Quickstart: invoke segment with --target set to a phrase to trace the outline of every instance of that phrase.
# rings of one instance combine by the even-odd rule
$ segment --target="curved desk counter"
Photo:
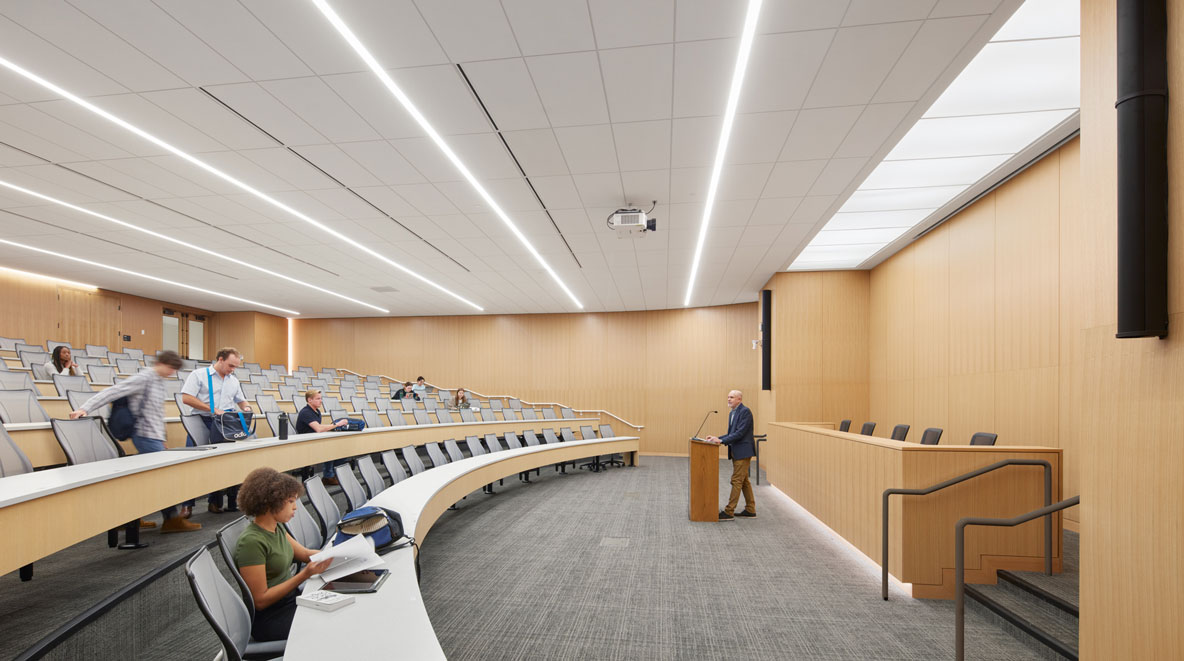
[[[445,658],[426,612],[415,573],[415,551],[408,547],[382,556],[391,575],[377,593],[355,595],[355,603],[332,613],[298,607],[283,657],[290,661],[320,661],[342,654],[342,641],[348,641],[349,658],[366,659],[402,658],[420,660]],[[629,455],[630,465],[635,465],[640,442],[636,436],[614,438],[536,446],[474,457],[429,470],[390,487],[367,503],[400,512],[405,529],[421,544],[442,512],[466,495],[487,484],[520,472],[561,462],[614,453]],[[320,584],[319,579],[311,579],[305,589],[316,589]]]
[[[463,423],[377,428],[359,432],[308,434],[281,440],[273,438],[212,446],[211,450],[158,452],[46,470],[0,479],[0,576],[81,541],[191,497],[197,497],[240,483],[253,468],[266,466],[285,471],[364,454],[475,435],[514,433],[553,427],[596,423],[592,418],[557,421],[524,421]],[[561,448],[567,443],[536,447]]]
[[[1062,499],[1061,448],[1017,446],[924,445],[819,428],[808,424],[773,422],[768,424],[768,441],[761,446],[761,466],[767,470],[768,481],[878,564],[881,558],[882,494],[887,488],[926,488],[1006,458],[1048,460],[1052,469],[1052,501]],[[1030,466],[1009,466],[925,496],[890,496],[889,574],[911,587],[914,598],[954,598],[954,527],[959,518],[970,516],[1009,518],[1043,506],[1043,469]],[[966,582],[971,583],[995,583],[995,570],[1044,571],[1044,528],[1040,519],[1012,528],[969,528],[966,537]],[[1058,512],[1053,518],[1053,569],[1061,571],[1062,520]]]

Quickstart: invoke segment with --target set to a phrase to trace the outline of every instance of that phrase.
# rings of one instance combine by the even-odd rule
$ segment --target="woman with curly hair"
[[[287,638],[297,606],[296,599],[298,586],[309,577],[319,574],[328,568],[331,560],[310,564],[310,558],[316,551],[305,548],[290,535],[285,526],[295,515],[296,503],[302,492],[302,484],[291,476],[265,467],[253,470],[245,479],[238,493],[238,504],[253,521],[239,538],[234,553],[235,564],[251,592],[256,611],[252,627],[252,637],[258,641],[282,640]],[[294,560],[307,563],[300,571],[292,576],[291,567]]]

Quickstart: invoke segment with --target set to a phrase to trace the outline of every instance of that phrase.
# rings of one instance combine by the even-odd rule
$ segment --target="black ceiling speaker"
[[[1167,285],[1168,279],[1168,202],[1167,135],[1168,103],[1166,51],[1167,41],[1166,0],[1117,0],[1117,123],[1118,243],[1117,338],[1166,337],[1168,330]]]

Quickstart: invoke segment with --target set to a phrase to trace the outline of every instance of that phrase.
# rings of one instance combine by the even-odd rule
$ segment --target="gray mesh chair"
[[[176,405],[179,415],[184,415],[191,414],[194,410],[183,402],[183,394],[179,393],[172,396]]]
[[[88,356],[105,357],[110,350],[108,346],[89,344],[85,344],[84,347]]]
[[[600,438],[612,438],[617,435],[609,424],[601,424],[599,426]],[[620,454],[614,454],[609,456],[608,460],[602,462],[603,465],[608,466],[624,466],[625,464],[623,460],[618,458]]]
[[[246,530],[250,524],[250,520],[244,515],[227,524],[217,531],[216,535],[217,545],[224,561],[233,576],[241,594],[244,604],[248,610],[252,619],[255,615],[255,605],[249,587],[239,571],[234,559],[233,553],[241,536]]]
[[[553,408],[548,406],[541,409],[542,419],[557,419],[556,414]]]
[[[840,422],[838,430],[842,432],[849,432],[851,423],[852,421],[848,419],[845,419]]]
[[[47,350],[51,352],[59,346],[64,346],[72,350],[74,349],[69,342],[57,341],[47,341],[46,346]]]
[[[509,408],[517,411],[522,409],[522,405],[520,400],[516,398],[509,398],[508,400]]]
[[[890,438],[893,440],[904,441],[906,438],[910,429],[910,426],[906,424],[897,424],[894,428]]]
[[[371,497],[375,497],[385,489],[386,485],[371,456],[369,454],[358,457],[357,461],[358,469],[362,476],[365,485]]]
[[[466,436],[465,443],[471,456],[478,456],[486,454],[486,450],[482,445],[478,437],[474,435],[475,436]]]
[[[280,395],[280,399],[287,400],[291,400],[297,396],[298,392],[296,387],[289,385],[279,385],[278,390]]]
[[[0,478],[21,474],[33,472],[33,467],[27,457],[10,437],[4,427],[0,425]],[[33,576],[33,563],[20,567],[19,574],[21,581],[30,581]]]
[[[242,391],[244,398],[251,401],[263,393],[263,389],[257,384],[246,382],[240,382],[240,387]]]
[[[89,374],[89,367],[97,365],[105,365],[102,358],[83,356],[80,355],[74,358],[74,361],[81,370]]]
[[[563,427],[560,431],[560,437],[563,442],[573,442],[577,440],[574,435],[572,428],[568,427]]]
[[[327,390],[327,380],[318,378],[314,378],[310,380],[311,387],[323,391]]]
[[[113,385],[116,372],[116,368],[109,365],[91,364],[86,367],[86,371],[92,384],[109,385]]]
[[[375,410],[367,408],[361,410],[361,414],[364,421],[365,421],[368,428],[375,428],[384,426],[380,421],[379,413]]]
[[[304,547],[313,550],[322,549],[326,541],[315,519],[298,497],[296,501],[296,512],[292,519],[286,524],[291,535]]]
[[[290,377],[286,377],[283,382],[283,385],[297,389],[302,389],[306,383],[300,377],[296,376],[292,376]]]
[[[603,467],[599,455],[593,457],[593,460],[579,466],[580,469],[588,469],[593,472],[599,472]],[[581,425],[580,430],[581,440],[593,440],[597,438],[594,428],[590,425]]]
[[[304,374],[310,377],[314,376],[314,372],[311,367],[303,366],[298,366],[293,374]]]
[[[425,410],[430,411],[435,411],[438,407],[438,402],[434,397],[428,396],[422,399],[424,406]]]
[[[37,391],[32,377],[29,373],[20,371],[0,371],[0,390],[26,390]]]
[[[336,421],[345,418],[350,417],[348,413],[342,409],[329,409],[327,413],[331,421]]]
[[[10,371],[10,369],[6,361],[1,358],[0,359],[0,371],[6,371],[4,372]]]
[[[986,432],[977,432],[972,435],[970,442],[970,445],[977,445],[994,446],[997,439],[997,434]]]
[[[542,430],[544,442],[548,444],[558,444],[561,442],[555,433],[553,429],[546,428]],[[573,468],[577,467],[577,463],[574,459],[566,462],[561,462],[554,465],[555,469],[561,473],[566,474],[566,467],[569,463]]]
[[[447,409],[440,408],[435,410],[434,413],[439,423],[444,424],[450,424],[455,422],[454,418]]]
[[[352,383],[343,381],[339,388],[339,397],[344,400],[348,400],[356,395],[356,388]]]
[[[459,410],[459,412],[462,422],[475,422],[477,421],[473,413],[472,409],[468,408],[463,408]]]
[[[251,614],[233,588],[221,574],[207,548],[203,546],[185,565],[186,576],[200,611],[210,624],[222,644],[224,657],[228,661],[240,661],[245,658],[282,658],[287,641],[253,642],[250,637]]]
[[[935,445],[939,444],[940,438],[943,432],[942,428],[927,428],[923,434],[920,444],[929,445]]]
[[[517,421],[522,419],[519,414],[515,411],[511,409],[506,408],[501,411],[504,421]]]
[[[261,375],[262,371],[262,367],[259,363],[245,362],[242,365],[244,369],[246,369],[249,374],[254,375]]]
[[[421,425],[426,425],[435,424],[428,416],[426,411],[417,409],[413,411],[413,416],[416,424]]]
[[[25,343],[22,341],[15,344],[12,350],[16,352],[18,355],[23,352],[39,352],[48,353],[42,345],[37,345]]]
[[[268,369],[275,372],[279,375],[284,376],[288,375],[288,373],[286,365],[274,364],[270,364]]]
[[[414,476],[427,470],[414,446],[401,447],[401,451],[410,473]]]
[[[498,411],[502,410],[503,406],[501,399],[490,399],[488,403],[489,403],[489,408],[494,411]]]
[[[482,422],[496,422],[497,420],[492,409],[484,408],[480,410]]]
[[[569,407],[561,407],[560,412],[561,418],[566,419],[572,419],[576,418],[574,411]]]
[[[0,337],[0,350],[15,351],[18,344],[19,345],[26,344],[24,338],[12,338]]]
[[[279,419],[280,411],[263,411],[264,414],[273,437],[279,438]],[[289,433],[293,434],[296,432],[290,426]]]
[[[94,392],[89,382],[85,376],[78,375],[78,376],[58,374],[53,374],[52,379],[59,396],[64,397],[66,392],[72,391]]]
[[[23,366],[30,369],[33,365],[42,366],[51,360],[51,354],[43,351],[18,351],[18,356]]]
[[[36,393],[30,389],[21,390],[0,390],[0,422],[5,424],[45,422],[50,420],[48,415],[37,399]]]
[[[494,453],[502,451],[506,449],[497,438],[495,434],[489,433],[484,436],[485,443],[490,453]]]
[[[465,456],[456,441],[452,439],[444,441],[443,445],[444,449],[447,454],[450,461],[453,462],[464,460]]]
[[[280,381],[280,376],[277,370],[270,369],[263,369],[262,372],[263,376],[267,378],[270,383],[276,383]]]
[[[255,400],[259,407],[259,410],[265,412],[279,412],[280,409],[274,396],[266,394],[259,394],[255,396]]]
[[[200,446],[209,445],[210,441],[210,434],[209,429],[201,415],[195,414],[181,414],[181,420],[182,424],[188,436],[193,440],[194,444]]]
[[[107,353],[108,362],[112,363],[120,359],[132,359],[131,353],[123,352],[119,352],[111,351]],[[192,370],[194,367],[188,363],[196,364],[196,361],[189,361],[186,359],[182,359],[183,368]],[[152,357],[153,363],[155,360],[155,356]]]
[[[355,412],[359,412],[370,409],[369,402],[366,397],[354,395],[349,398],[352,407]]]
[[[876,424],[875,422],[865,422],[861,427],[860,434],[866,436],[872,436],[875,428]]]
[[[536,410],[529,408],[525,408],[520,411],[523,420],[536,420],[540,419],[538,415]]]
[[[340,399],[336,397],[326,396],[322,396],[322,409],[327,410],[339,410],[343,408]]]
[[[391,409],[387,411],[387,417],[391,426],[403,426],[407,424],[402,412],[396,409]]]
[[[439,467],[449,463],[449,462],[438,442],[430,442],[425,445],[426,450],[433,467]]]
[[[414,412],[417,408],[415,399],[400,399],[402,400],[397,400],[402,411],[409,413]]]
[[[524,443],[528,446],[536,446],[541,444],[537,436],[533,430],[527,430],[523,432],[523,437]]]
[[[117,371],[122,374],[134,374],[138,372],[141,366],[139,361],[131,358],[119,358],[114,361]]]
[[[365,399],[370,402],[374,402],[382,397],[380,390],[376,387],[366,387],[363,394]]]
[[[271,382],[266,377],[261,374],[254,373],[250,375],[249,382],[258,386],[262,389],[270,388]]]
[[[129,357],[138,361],[143,361],[145,357],[144,351],[140,349],[126,348],[123,351],[123,353],[127,354]]]
[[[392,410],[390,400],[382,397],[377,397],[373,401],[378,412],[383,413]]]
[[[100,418],[90,416],[74,420],[54,419],[50,421],[53,432],[67,459],[68,464],[74,465],[117,458],[124,455],[122,449],[108,434]]]
[[[181,393],[184,383],[181,379],[166,379],[164,382],[166,397],[174,396]]]
[[[313,509],[319,519],[320,527],[326,540],[336,533],[336,527],[341,518],[341,513],[339,507],[330,495],[323,484],[320,476],[315,476],[304,481],[309,499]]]
[[[523,447],[517,435],[513,432],[506,432],[502,435],[506,445],[510,449],[518,449]]]
[[[345,495],[347,502],[348,511],[353,511],[363,506],[367,500],[366,494],[356,476],[350,463],[346,462],[336,466],[336,476]]]
[[[594,428],[590,425],[581,425],[580,430],[582,440],[592,440],[597,438]]]
[[[71,410],[77,410],[81,408],[84,403],[94,396],[92,392],[70,391],[66,393],[66,398]],[[110,404],[102,406],[95,410],[87,410],[88,415],[108,419],[110,415]]]
[[[388,450],[381,453],[381,458],[393,485],[407,478],[407,474],[403,466],[394,450]]]

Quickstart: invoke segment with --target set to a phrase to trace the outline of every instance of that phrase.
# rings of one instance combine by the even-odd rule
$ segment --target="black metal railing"
[[[964,612],[965,608],[964,557],[965,527],[973,525],[1003,527],[1012,527],[1042,517],[1050,517],[1053,513],[1080,504],[1080,496],[1073,497],[1008,519],[999,519],[979,517],[968,517],[960,519],[955,526],[955,588],[956,592],[955,597],[955,644],[957,661],[962,661],[964,657]]]
[[[888,601],[889,551],[889,504],[891,495],[927,495],[1007,466],[1015,465],[1026,466],[1042,466],[1044,470],[1044,502],[1046,507],[1052,503],[1052,466],[1047,460],[1024,459],[1005,459],[923,489],[913,489],[893,488],[883,491],[882,518],[882,599]],[[1052,574],[1052,520],[1050,515],[1045,521],[1045,572]]]

